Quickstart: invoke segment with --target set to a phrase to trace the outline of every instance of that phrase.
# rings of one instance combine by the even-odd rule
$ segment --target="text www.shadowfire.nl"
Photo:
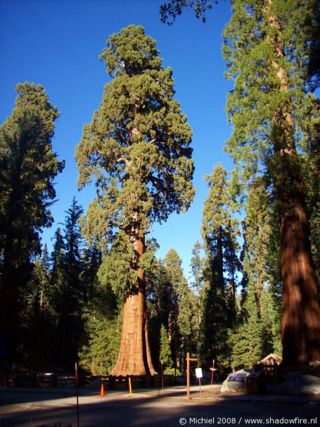
[[[272,417],[250,418],[242,417],[199,417],[201,418],[194,417],[190,417],[186,418],[182,417],[179,419],[179,423],[181,426],[190,425],[291,425],[318,425],[318,417],[309,418],[297,417],[288,418],[282,417],[278,418]]]

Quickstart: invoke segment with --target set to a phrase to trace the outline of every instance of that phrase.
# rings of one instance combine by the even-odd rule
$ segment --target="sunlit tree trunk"
[[[291,101],[287,100],[280,112],[275,110],[273,118],[273,135],[274,153],[273,172],[275,192],[278,203],[278,209],[280,224],[281,258],[281,268],[283,284],[283,306],[282,329],[283,361],[284,365],[295,365],[306,364],[311,361],[320,360],[320,309],[317,297],[317,287],[311,257],[308,221],[305,204],[305,189],[300,164],[296,150],[294,138],[294,125],[291,110]],[[272,39],[279,62],[273,60],[271,66],[276,72],[280,85],[280,92],[289,93],[288,77],[285,69],[280,66],[280,61],[284,56],[284,49],[278,37]],[[275,27],[280,35],[282,30],[279,20],[271,15],[269,19],[269,25]],[[266,4],[271,6],[272,0],[268,0]]]
[[[129,291],[126,297],[123,309],[123,315],[121,341],[118,359],[116,365],[110,374],[116,376],[127,375],[155,375],[156,373],[153,367],[149,345],[146,310],[145,303],[145,280],[143,270],[139,266],[137,269],[137,281],[135,287]],[[134,244],[135,250],[135,256],[134,265],[137,266],[145,250],[144,235],[140,233]]]

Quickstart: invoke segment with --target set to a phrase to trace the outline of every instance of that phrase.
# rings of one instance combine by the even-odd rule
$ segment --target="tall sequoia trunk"
[[[118,358],[116,365],[110,374],[116,376],[135,375],[155,375],[156,373],[153,367],[150,350],[148,336],[147,319],[145,303],[145,281],[144,274],[140,266],[137,270],[138,278],[134,289],[129,292],[126,297],[123,309],[122,331],[120,348]],[[145,250],[144,235],[140,233],[134,243],[136,258],[134,264],[137,265],[141,258]]]
[[[320,310],[317,297],[317,289],[311,260],[308,227],[308,223],[304,203],[303,193],[299,189],[299,182],[291,184],[297,187],[297,192],[289,195],[280,209],[281,262],[281,267],[283,283],[283,304],[282,327],[283,361],[285,365],[293,365],[306,364],[311,361],[320,360]]]
[[[282,342],[283,346],[283,363],[290,366],[307,364],[311,361],[320,360],[320,309],[317,296],[317,287],[311,257],[311,250],[309,236],[309,227],[305,204],[305,190],[299,158],[294,145],[292,117],[288,115],[283,119],[278,116],[278,122],[274,124],[274,129],[278,128],[278,123],[282,123],[281,128],[275,131],[275,165],[276,175],[274,179],[275,191],[277,198],[280,227],[281,268],[283,284]]]
[[[274,112],[273,125],[274,160],[272,174],[277,200],[280,225],[281,257],[281,269],[283,284],[282,345],[283,343],[283,364],[290,366],[307,364],[311,361],[320,360],[320,309],[317,297],[317,287],[311,257],[308,220],[305,205],[305,188],[300,164],[294,141],[294,127],[293,118],[290,112],[291,101],[289,99],[282,109]],[[271,66],[278,76],[280,84],[280,91],[289,93],[287,72],[273,59]],[[279,38],[274,37],[272,41],[279,59],[284,57],[284,50]],[[277,28],[279,35],[282,30],[279,20],[271,15],[268,24]],[[267,4],[271,4],[273,0],[268,0]]]

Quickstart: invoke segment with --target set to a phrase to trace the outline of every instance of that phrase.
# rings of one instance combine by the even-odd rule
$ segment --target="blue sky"
[[[232,85],[224,77],[225,66],[221,52],[223,29],[230,17],[230,1],[220,1],[208,15],[206,25],[195,18],[193,12],[188,10],[170,27],[160,22],[159,7],[162,0],[0,0],[0,124],[4,122],[13,109],[16,96],[15,88],[17,84],[27,81],[42,85],[48,94],[50,102],[58,108],[60,116],[56,123],[53,147],[59,158],[66,161],[66,166],[62,174],[58,175],[55,182],[57,200],[51,209],[55,222],[52,227],[44,231],[42,241],[50,246],[52,237],[59,224],[64,221],[65,212],[70,206],[74,195],[84,210],[95,196],[94,191],[90,188],[77,192],[78,173],[74,158],[75,148],[80,141],[84,124],[89,123],[102,98],[104,84],[109,80],[104,64],[98,58],[109,36],[130,24],[142,25],[147,35],[155,39],[165,67],[172,66],[177,99],[193,130],[193,156],[195,164],[194,183],[196,194],[193,205],[185,215],[172,214],[166,224],[154,225],[152,234],[161,246],[157,254],[161,259],[173,247],[183,260],[184,273],[189,276],[191,252],[195,241],[200,238],[200,232],[203,204],[208,194],[207,184],[203,181],[204,175],[212,173],[213,168],[219,161],[228,170],[232,169],[232,160],[222,151],[231,131],[227,124],[225,109],[226,96]]]

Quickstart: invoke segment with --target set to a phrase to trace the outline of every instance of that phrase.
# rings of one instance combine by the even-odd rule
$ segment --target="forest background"
[[[55,189],[57,201],[49,207],[56,224],[42,234],[42,258],[32,258],[31,277],[23,291],[23,315],[20,320],[23,333],[16,357],[23,365],[37,369],[52,366],[69,369],[78,357],[84,367],[95,373],[110,372],[118,351],[121,306],[115,293],[104,285],[104,268],[97,274],[102,258],[96,247],[87,248],[81,237],[77,221],[95,195],[93,187],[76,194],[77,170],[73,159],[75,147],[80,141],[83,125],[89,122],[101,99],[103,87],[107,80],[104,65],[97,60],[109,35],[130,24],[141,24],[148,35],[155,39],[165,66],[172,66],[177,99],[194,133],[192,144],[195,165],[194,184],[196,191],[194,203],[185,215],[173,215],[165,224],[154,225],[152,234],[159,246],[149,276],[149,296],[148,300],[151,346],[156,366],[163,356],[166,366],[184,369],[183,361],[186,350],[199,353],[204,364],[209,367],[214,356],[221,368],[244,366],[257,361],[271,351],[280,353],[281,283],[279,272],[279,249],[271,235],[278,230],[272,224],[272,212],[264,208],[262,184],[258,182],[240,215],[234,208],[228,171],[233,168],[231,159],[223,153],[224,143],[230,134],[224,109],[226,96],[232,85],[223,78],[225,67],[221,53],[222,31],[230,16],[230,4],[222,1],[207,19],[207,25],[195,20],[192,12],[184,14],[174,26],[169,28],[160,22],[159,9],[161,2],[127,1],[122,2],[82,1],[75,6],[73,1],[59,2],[1,2],[1,45],[8,60],[1,63],[1,123],[11,114],[15,96],[14,88],[18,82],[30,81],[45,87],[51,104],[57,106],[60,116],[56,123],[52,148],[66,164],[64,171],[57,175]],[[226,226],[223,244],[223,266],[214,266],[210,259],[212,236],[210,212],[218,210],[224,219],[224,224],[215,223],[216,227]]]

